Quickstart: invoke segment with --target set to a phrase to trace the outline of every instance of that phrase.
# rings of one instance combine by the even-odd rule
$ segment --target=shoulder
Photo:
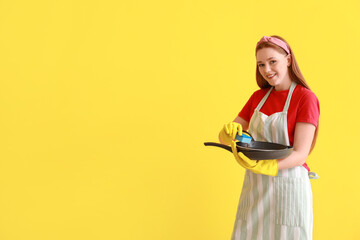
[[[265,95],[269,88],[265,88],[267,89],[259,89],[253,92],[245,105],[245,108],[255,108],[257,105]]]
[[[249,102],[254,106],[257,105],[266,94],[268,92],[269,88],[264,88],[266,89],[259,89],[253,92],[251,96],[248,101]]]
[[[253,93],[251,97],[254,98],[258,99],[259,98],[263,98],[269,90],[271,88],[262,88],[264,89],[259,89],[254,92]]]
[[[297,85],[294,91],[294,93],[299,100],[300,101],[310,101],[319,102],[318,98],[317,97],[314,92],[311,91],[311,90],[304,87],[300,85]]]
[[[317,97],[314,92],[311,91],[311,90],[299,85],[297,85],[296,90],[295,88],[294,94],[296,93],[297,104],[295,105],[297,109],[297,113],[301,115],[308,116],[312,115],[314,119],[317,119],[320,113],[320,106],[319,101]]]

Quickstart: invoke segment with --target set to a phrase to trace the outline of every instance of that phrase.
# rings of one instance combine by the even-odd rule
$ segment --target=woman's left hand
[[[272,176],[276,176],[278,172],[278,162],[276,159],[270,160],[252,160],[245,156],[242,152],[238,152],[236,146],[236,142],[232,141],[231,145],[233,154],[234,154],[235,158],[240,165],[249,170],[255,173],[260,174],[268,175]]]

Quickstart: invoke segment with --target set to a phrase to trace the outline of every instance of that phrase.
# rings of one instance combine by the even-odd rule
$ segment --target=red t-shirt
[[[320,111],[319,102],[315,94],[310,90],[300,85],[297,85],[293,92],[290,103],[287,116],[288,130],[289,141],[291,146],[293,146],[294,135],[295,127],[296,122],[304,122],[314,124],[317,128],[319,117]],[[259,111],[269,116],[270,115],[277,112],[282,112],[289,92],[289,90],[277,91],[273,89],[270,94],[266,101]],[[260,89],[254,92],[243,108],[239,113],[238,116],[249,122],[255,109],[258,105],[261,100],[269,90],[269,87],[264,89]],[[306,163],[303,166],[309,171],[310,171]]]

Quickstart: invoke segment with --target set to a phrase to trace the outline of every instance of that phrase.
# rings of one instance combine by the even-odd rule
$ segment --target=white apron
[[[254,173],[248,170],[246,170],[243,186],[238,206],[236,218],[231,240],[306,240],[312,239],[313,218],[312,199],[312,194],[308,171],[302,166],[298,166],[290,169],[279,170],[276,177]],[[289,107],[292,94],[296,86],[296,82],[292,82],[284,108],[282,112],[278,112],[268,116],[259,111],[267,99],[273,88],[273,86],[267,93],[258,105],[251,118],[249,125],[249,131],[255,140],[279,143],[285,145],[290,145],[289,141],[287,123],[287,111]]]

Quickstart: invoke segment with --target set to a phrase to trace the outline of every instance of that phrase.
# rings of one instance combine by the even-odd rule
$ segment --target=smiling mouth
[[[271,75],[267,76],[268,79],[272,79],[275,75],[276,77],[276,74]]]

